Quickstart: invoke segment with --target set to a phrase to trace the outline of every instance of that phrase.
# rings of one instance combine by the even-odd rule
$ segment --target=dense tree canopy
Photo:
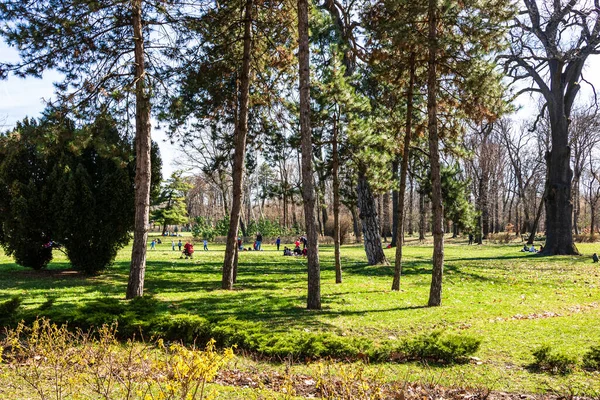
[[[102,115],[92,124],[77,129],[72,121],[63,118],[58,114],[50,113],[39,121],[27,119],[17,124],[15,129],[3,135],[0,147],[0,190],[7,195],[2,197],[1,244],[9,254],[13,254],[18,264],[37,269],[44,267],[51,259],[53,248],[58,247],[64,250],[75,268],[91,273],[102,270],[113,261],[117,251],[130,241],[129,233],[133,226],[134,196],[134,161],[132,142],[120,134],[113,119]]]

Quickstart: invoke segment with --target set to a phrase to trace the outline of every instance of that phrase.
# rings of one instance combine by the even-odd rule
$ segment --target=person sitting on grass
[[[599,257],[598,257],[597,253],[595,253],[592,255],[592,259],[594,263],[597,263],[599,261]]]
[[[188,240],[186,244],[184,245],[184,249],[181,257],[182,259],[184,255],[186,259],[191,258],[193,258],[194,248],[193,249],[193,244]]]
[[[286,256],[292,256],[292,253],[291,248],[290,250],[287,246],[284,248],[283,255]]]
[[[302,254],[302,250],[300,248],[299,244],[295,247],[294,251],[294,255],[298,256]]]
[[[534,244],[532,244],[530,250],[529,248],[529,252],[534,253],[536,253],[537,252],[535,248]]]
[[[302,253],[303,257],[307,257],[308,250],[306,249],[308,248],[304,248],[302,251]]]
[[[524,252],[529,252],[529,246],[528,248],[527,244],[524,244],[523,248],[519,251]]]

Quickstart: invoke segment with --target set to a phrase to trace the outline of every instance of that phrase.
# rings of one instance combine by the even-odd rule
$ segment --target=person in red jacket
[[[183,254],[187,260],[188,256],[190,258],[194,257],[193,256],[194,251],[193,244],[188,240],[184,247],[182,258],[183,257]]]

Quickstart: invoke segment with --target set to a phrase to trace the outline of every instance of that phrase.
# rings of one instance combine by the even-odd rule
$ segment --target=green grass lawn
[[[591,253],[597,251],[595,244],[581,244],[577,246],[587,257],[545,257],[519,252],[521,244],[503,245],[467,246],[464,242],[447,243],[445,251],[445,269],[442,307],[427,308],[431,269],[431,246],[413,243],[405,247],[405,260],[400,292],[391,292],[393,266],[367,266],[363,248],[359,246],[342,247],[343,284],[336,284],[333,263],[333,247],[322,246],[320,252],[322,275],[322,311],[305,310],[306,282],[306,259],[284,256],[271,245],[264,245],[264,252],[240,252],[237,289],[231,292],[220,290],[224,246],[211,244],[209,252],[203,252],[199,243],[193,260],[179,259],[179,251],[172,251],[169,239],[148,252],[145,290],[159,300],[162,312],[191,313],[206,317],[235,316],[239,320],[263,322],[275,333],[295,329],[329,331],[346,336],[363,336],[376,340],[404,337],[440,329],[467,333],[484,339],[477,355],[481,362],[441,367],[429,367],[416,363],[374,365],[370,367],[388,379],[432,380],[445,385],[478,386],[513,392],[566,391],[571,390],[600,395],[600,374],[578,370],[565,376],[532,372],[525,367],[533,361],[532,350],[545,342],[564,352],[581,357],[591,345],[600,345],[600,266],[591,262]],[[19,293],[25,307],[36,308],[50,296],[56,297],[55,305],[69,307],[105,296],[124,298],[129,266],[130,248],[120,251],[114,266],[100,276],[86,277],[69,271],[69,264],[61,253],[55,251],[55,258],[46,271],[31,271],[14,264],[13,260],[0,253],[0,303]],[[316,374],[316,365],[308,363],[293,366],[294,371]],[[277,365],[246,360],[247,365],[262,368],[283,368]],[[395,249],[386,249],[386,256],[392,261]]]

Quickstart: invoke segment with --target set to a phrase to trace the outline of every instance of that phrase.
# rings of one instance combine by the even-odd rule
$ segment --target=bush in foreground
[[[536,369],[553,373],[566,374],[571,372],[577,364],[577,359],[569,355],[564,354],[552,349],[550,345],[544,345],[533,351],[532,355],[534,356],[535,360],[533,365]]]
[[[0,308],[10,309],[12,317],[5,323],[14,325],[15,321],[23,320],[33,323],[39,315],[58,323],[67,324],[73,328],[87,330],[107,324],[117,324],[120,329],[113,334],[124,340],[133,337],[156,337],[188,344],[202,344],[214,339],[217,346],[226,348],[234,346],[261,356],[278,360],[288,359],[297,360],[331,358],[339,360],[368,359],[375,362],[398,361],[418,361],[450,364],[465,361],[478,350],[481,340],[468,335],[459,335],[435,331],[414,337],[377,343],[365,338],[340,336],[329,332],[312,332],[295,330],[276,334],[261,323],[238,320],[234,318],[212,321],[196,315],[186,314],[158,314],[158,301],[148,295],[126,302],[111,298],[98,299],[79,306],[57,307],[55,299],[44,302],[38,309],[19,312],[20,299],[16,304],[13,299],[0,304]]]
[[[600,371],[600,346],[592,346],[588,352],[586,352],[583,358],[583,365],[585,369],[591,370]]]
[[[104,325],[93,331],[69,330],[66,325],[57,326],[46,319],[36,320],[29,326],[20,323],[15,329],[7,330],[5,337],[0,343],[0,363],[8,364],[9,368],[19,379],[11,383],[18,391],[32,389],[41,398],[64,398],[73,392],[83,397],[111,399],[134,398],[154,398],[158,392],[160,398],[203,399],[211,395],[204,385],[214,380],[218,373],[233,357],[232,349],[216,352],[214,341],[209,341],[204,349],[174,344],[167,346],[160,340],[145,343],[128,341],[124,346],[117,341],[115,326]]]

